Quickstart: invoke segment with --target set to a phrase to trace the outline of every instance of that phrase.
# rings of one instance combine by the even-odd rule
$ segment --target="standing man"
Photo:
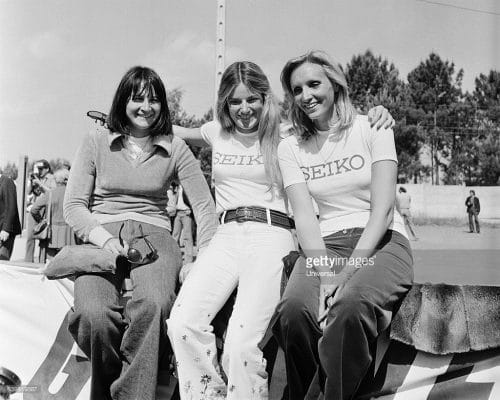
[[[173,225],[172,236],[184,251],[184,264],[193,262],[193,239],[192,228],[191,211],[188,199],[187,198],[181,185],[178,185],[177,190],[177,195],[176,212]]]
[[[10,260],[16,235],[21,234],[21,229],[18,211],[17,202],[16,187],[12,179],[1,174],[0,175],[0,260]]]
[[[406,231],[407,231],[412,241],[413,240],[419,240],[415,233],[415,228],[412,219],[410,210],[411,202],[411,196],[409,195],[404,187],[400,187],[398,193],[396,197],[396,208],[397,210],[403,218]]]
[[[26,252],[24,261],[29,262],[34,262],[35,239],[33,237],[33,229],[35,222],[30,212],[31,207],[37,199],[38,197],[56,187],[56,183],[54,177],[51,172],[51,167],[47,160],[41,159],[34,164],[34,170],[30,177],[28,188],[28,204],[26,221],[27,219],[27,229]]]
[[[465,204],[467,208],[468,217],[469,223],[469,233],[473,233],[475,232],[480,233],[480,227],[479,223],[478,216],[480,212],[480,203],[479,198],[475,196],[475,191],[470,189],[470,196],[466,198]]]

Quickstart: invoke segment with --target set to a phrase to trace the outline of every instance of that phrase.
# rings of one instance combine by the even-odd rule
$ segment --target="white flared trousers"
[[[167,321],[169,337],[176,357],[181,399],[188,400],[227,398],[240,400],[249,399],[268,399],[268,389],[266,363],[258,344],[262,340],[280,297],[280,285],[283,267],[282,258],[295,248],[293,237],[289,230],[257,222],[231,222],[220,226],[206,250],[200,255],[183,285]],[[210,323],[237,286],[238,290],[233,311],[227,328],[222,359],[222,367],[227,377],[227,386],[222,377],[217,360],[216,340]]]

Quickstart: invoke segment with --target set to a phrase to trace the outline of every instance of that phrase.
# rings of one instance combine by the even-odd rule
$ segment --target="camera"
[[[39,179],[39,175],[36,173],[32,172],[29,176],[30,177],[31,191],[36,196],[38,196],[42,194],[42,191],[41,191],[39,182],[34,182],[34,180],[38,180]]]
[[[4,399],[6,400],[10,398],[10,395],[16,392],[18,387],[21,385],[21,381],[15,373],[8,369],[0,366],[0,399]]]

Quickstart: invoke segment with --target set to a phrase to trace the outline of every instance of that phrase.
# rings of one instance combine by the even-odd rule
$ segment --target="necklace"
[[[128,151],[130,155],[133,159],[138,159],[149,151],[150,140],[150,136],[145,136],[147,137],[140,138],[129,136],[127,136],[125,142],[125,146]]]

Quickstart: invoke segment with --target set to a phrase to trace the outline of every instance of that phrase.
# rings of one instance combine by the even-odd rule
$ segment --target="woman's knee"
[[[91,301],[81,304],[71,313],[69,320],[69,331],[75,334],[78,332],[86,332],[94,334],[101,335],[110,331],[115,331],[120,329],[124,323],[120,306],[109,306],[107,307],[97,303]]]
[[[324,332],[326,336],[328,331],[342,329],[350,327],[359,327],[368,333],[371,332],[371,334],[376,335],[377,323],[377,314],[375,309],[376,307],[374,303],[367,299],[358,292],[353,290],[344,294],[336,300],[329,312],[328,317],[328,323]]]
[[[274,334],[278,337],[285,337],[289,340],[296,338],[308,336],[308,332],[312,330],[319,330],[319,326],[317,323],[317,318],[315,312],[308,307],[306,303],[299,298],[295,297],[290,297],[282,300],[278,306],[277,310],[278,314],[278,320],[273,329]]]
[[[182,314],[175,312],[175,307],[170,314],[169,318],[166,320],[167,326],[167,331],[170,337],[174,336],[177,337],[180,333],[181,337],[189,327],[188,321],[184,318]]]
[[[173,293],[164,297],[152,294],[130,299],[127,305],[127,310],[129,314],[137,317],[155,319],[160,317],[163,321],[169,317],[175,298]]]

